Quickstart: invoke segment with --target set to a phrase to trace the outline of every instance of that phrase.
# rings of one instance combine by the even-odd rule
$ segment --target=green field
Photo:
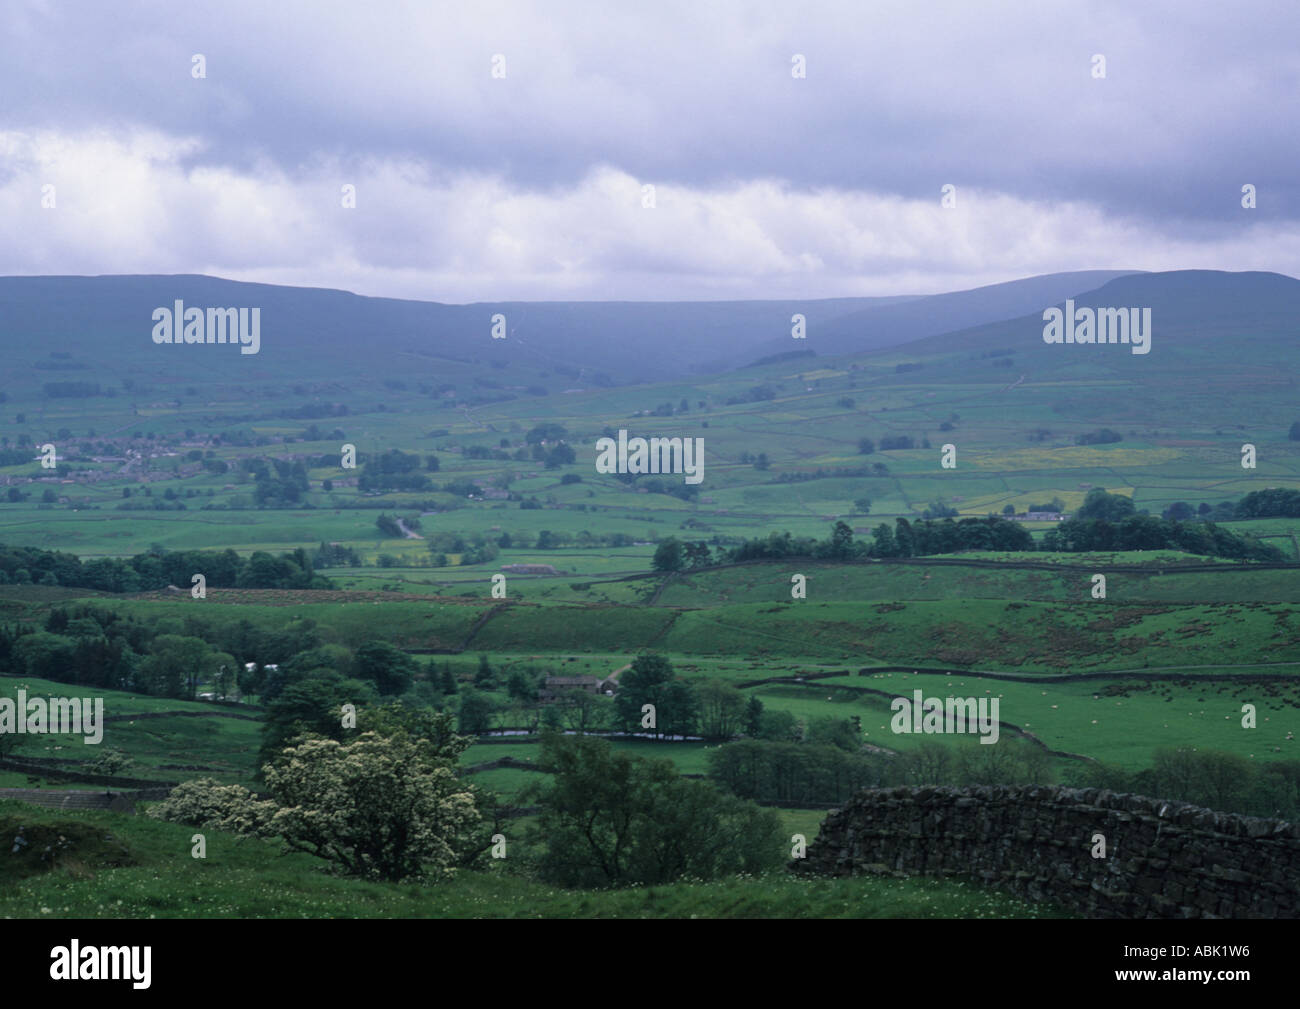
[[[502,871],[462,873],[450,882],[431,886],[373,883],[325,875],[314,860],[302,854],[279,854],[279,845],[211,833],[204,860],[190,858],[192,828],[121,814],[40,810],[24,804],[0,801],[0,831],[7,835],[21,823],[31,840],[64,839],[53,872],[36,857],[6,860],[0,872],[0,917],[99,918],[299,918],[303,917],[400,918],[611,918],[768,917],[801,918],[974,918],[1065,917],[1050,906],[1028,903],[961,880],[864,878],[830,881],[781,876],[600,891],[564,891]]]
[[[508,692],[510,675],[613,675],[646,651],[664,655],[687,682],[725,681],[806,730],[821,720],[857,718],[869,752],[904,759],[935,739],[956,750],[973,740],[893,733],[889,702],[918,688],[929,695],[998,698],[1002,738],[1053,751],[1047,773],[1058,782],[1097,762],[1140,773],[1160,747],[1218,751],[1254,764],[1300,760],[1300,566],[1300,518],[1233,518],[1222,508],[1261,488],[1300,488],[1300,442],[1293,441],[1295,348],[1287,313],[1258,306],[1245,334],[1230,320],[1175,316],[1158,370],[1117,357],[1069,358],[1001,323],[882,351],[779,361],[668,382],[609,386],[525,354],[453,360],[405,350],[356,365],[335,347],[310,360],[268,353],[256,367],[177,376],[145,346],[123,350],[75,335],[58,366],[95,376],[114,392],[74,399],[48,395],[42,358],[15,360],[3,386],[0,438],[33,457],[0,468],[0,544],[75,553],[82,561],[204,549],[280,553],[335,545],[351,558],[317,570],[333,589],[210,588],[202,600],[187,591],[94,592],[8,576],[0,588],[0,627],[36,632],[85,604],[158,634],[228,640],[253,631],[267,653],[237,656],[263,665],[291,660],[275,643],[301,639],[332,647],[342,669],[366,642],[385,641],[415,658],[411,703],[461,704],[440,690],[449,673],[463,698],[482,660],[490,663],[494,730],[513,730],[541,716]],[[121,859],[83,829],[84,849],[54,872],[27,874],[0,893],[0,915],[502,916],[1002,916],[1050,914],[954,882],[764,879],[610,892],[561,892],[505,871],[467,873],[448,886],[391,888],[333,879],[264,843],[214,837],[206,863],[185,856],[181,828],[106,814],[51,814],[0,804],[0,816],[107,828],[131,852]],[[1279,550],[1282,561],[1266,567],[1166,550],[1072,553],[1023,550],[839,563],[807,558],[719,565],[729,547],[777,532],[822,539],[842,520],[858,540],[939,506],[965,518],[1026,511],[1056,499],[1070,513],[1101,487],[1155,516],[1179,501]],[[204,777],[256,787],[264,710],[90,688],[104,700],[108,722],[100,749],[67,735],[28,740],[15,757],[69,762],[0,767],[0,787],[70,788],[102,750],[119,750],[133,761],[118,775],[158,783]],[[595,439],[624,428],[643,436],[704,438],[704,481],[693,491],[676,477],[628,482],[595,471]],[[341,462],[345,443],[372,460],[394,450],[417,456],[430,486],[420,490],[366,490]],[[716,742],[616,739],[616,749],[670,760],[682,774],[706,775]],[[708,545],[714,564],[669,575],[653,570],[657,546],[669,537]],[[469,779],[511,805],[546,775],[516,766],[477,771]],[[460,759],[464,768],[501,758],[536,762],[541,744],[482,735]],[[6,643],[0,690],[68,694],[70,685],[28,675]],[[817,809],[780,809],[783,826],[812,840],[824,814]],[[540,425],[561,425],[573,458],[547,460]],[[55,474],[39,466],[34,448],[54,443],[62,464]],[[504,599],[492,580],[511,565],[547,565],[543,573],[506,572]],[[1106,427],[1123,440],[1080,445],[1080,436]],[[379,515],[401,517],[411,535],[377,525]],[[289,499],[268,482],[272,469],[295,488]],[[1242,704],[1258,707],[1258,727],[1242,728]],[[1257,446],[1257,468],[1241,467],[1244,443]],[[807,598],[791,597],[792,576],[806,576]],[[1025,523],[1039,545],[1053,521]],[[941,466],[942,445],[956,447],[956,469]],[[914,447],[885,450],[882,439],[902,436]],[[1094,574],[1106,575],[1105,598],[1093,598]]]

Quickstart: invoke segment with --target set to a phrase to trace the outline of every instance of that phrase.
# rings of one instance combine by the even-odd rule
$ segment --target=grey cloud
[[[1022,271],[1157,264],[1145,254],[1224,245],[1218,261],[1187,264],[1233,268],[1232,253],[1259,228],[1281,228],[1286,239],[1265,233],[1262,251],[1291,249],[1290,228],[1300,217],[1300,135],[1293,129],[1300,86],[1300,7],[1262,0],[1234,5],[1100,2],[969,4],[671,2],[644,9],[601,3],[317,5],[296,0],[191,7],[159,2],[72,6],[20,0],[0,12],[0,29],[12,43],[0,70],[0,131],[127,135],[144,129],[199,142],[173,162],[179,170],[304,187],[401,171],[435,189],[463,193],[466,178],[499,183],[497,198],[519,197],[536,219],[606,166],[639,182],[714,194],[767,181],[813,198],[827,190],[937,203],[939,186],[953,182],[962,194],[998,194],[1050,216],[1077,203],[1107,217],[1109,247],[1075,250],[1072,260],[1027,261]],[[366,269],[396,270],[440,215],[439,201],[403,208],[411,189],[366,194],[374,226],[344,241]],[[845,273],[950,276],[959,265],[935,259],[926,238],[876,236],[893,254],[847,257]],[[758,232],[792,285],[818,261],[841,277],[814,224],[805,241]],[[603,270],[670,275],[677,252],[646,237],[610,253]],[[282,235],[283,256],[250,253],[245,269],[310,270]],[[212,265],[235,269],[241,237],[217,236]],[[1246,214],[1239,204],[1242,183],[1258,186],[1259,209]],[[190,78],[190,55],[207,56],[207,80]],[[789,75],[794,52],[808,57],[807,80]],[[202,218],[177,192],[168,212]],[[1107,56],[1106,80],[1089,74],[1094,52]],[[507,57],[507,79],[490,78],[494,53]],[[530,236],[531,270],[546,259]],[[18,170],[0,161],[0,186]],[[1070,235],[1056,234],[1053,253],[1069,245]],[[446,257],[434,256],[424,269],[443,269]],[[556,246],[555,262],[574,251]],[[1015,221],[1030,228],[1030,209]]]

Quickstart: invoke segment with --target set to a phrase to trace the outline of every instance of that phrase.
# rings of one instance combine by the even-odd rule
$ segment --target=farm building
[[[617,688],[616,682],[611,679],[604,679],[589,675],[579,676],[548,676],[538,696],[539,704],[551,703],[561,699],[564,692],[575,690],[580,690],[595,695],[612,695]]]
[[[1068,515],[1064,513],[1047,511],[1034,511],[1007,517],[1014,521],[1028,522],[1043,521],[1048,521],[1059,522],[1068,519]]]

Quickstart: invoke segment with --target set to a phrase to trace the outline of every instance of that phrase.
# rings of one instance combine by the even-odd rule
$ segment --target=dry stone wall
[[[955,788],[934,786],[864,790],[829,816],[805,857],[791,864],[797,871],[834,875],[877,873],[970,876],[1030,899],[1051,901],[1085,916],[1115,918],[1292,918],[1300,916],[1300,824],[1216,812],[1187,804],[1101,790],[1040,786],[986,786]],[[1097,833],[1105,836],[1106,857],[1094,857]]]
[[[141,799],[166,797],[167,789],[161,789],[150,792],[121,792],[76,790],[0,788],[0,800],[17,800],[52,809],[69,810],[89,809],[131,813],[135,812],[135,802]]]

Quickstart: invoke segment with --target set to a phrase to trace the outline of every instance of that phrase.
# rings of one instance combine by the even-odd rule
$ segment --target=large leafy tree
[[[76,641],[68,636],[39,631],[18,636],[12,646],[12,665],[15,671],[31,676],[63,681],[62,670],[71,665]]]
[[[590,730],[606,728],[614,705],[609,699],[582,689],[561,690],[560,697],[547,709],[555,711],[560,723],[577,732],[584,733]]]
[[[829,551],[832,557],[839,559],[844,559],[850,557],[854,551],[852,528],[842,521],[836,521],[830,539],[830,546]]]
[[[746,701],[742,692],[733,685],[717,680],[708,680],[697,689],[700,715],[699,722],[701,734],[707,739],[714,741],[726,741],[740,734],[746,723]]]
[[[688,568],[700,568],[709,566],[712,561],[709,545],[702,541],[696,541],[683,544],[684,561]]]
[[[549,784],[534,785],[530,791],[543,807],[536,826],[530,833],[532,841],[544,845],[538,865],[544,877],[568,886],[600,886],[633,883],[658,884],[686,877],[708,879],[734,873],[757,873],[779,866],[785,854],[780,820],[775,813],[721,793],[706,783],[682,778],[670,761],[639,758],[615,750],[606,739],[546,733],[543,738],[539,764],[554,775]]]
[[[359,708],[374,698],[373,686],[362,681],[344,679],[331,671],[321,670],[319,674],[291,683],[268,704],[263,729],[261,759],[264,763],[274,758],[278,751],[300,735],[312,734],[342,740],[344,736],[342,706],[349,703]]]
[[[154,639],[148,655],[140,665],[138,674],[142,685],[150,694],[174,698],[181,697],[193,698],[199,681],[215,670],[222,660],[202,638],[163,633]],[[223,660],[232,661],[228,655]]]
[[[654,569],[658,571],[671,572],[681,570],[685,562],[684,550],[681,541],[674,537],[668,537],[659,544],[654,554],[652,562]]]
[[[387,696],[400,695],[410,689],[417,669],[415,661],[411,656],[384,641],[372,640],[363,644],[356,650],[353,673],[357,678],[374,682],[381,695]]]
[[[477,734],[491,730],[493,718],[497,710],[497,704],[491,697],[472,688],[466,688],[460,695],[460,702],[458,707],[459,727],[461,732]]]
[[[698,712],[698,700],[689,684],[676,679],[671,663],[663,656],[647,653],[637,657],[619,680],[619,691],[615,699],[618,722],[626,732],[641,732],[644,705],[653,705],[655,720],[653,732],[658,736],[691,734],[695,729]]]
[[[278,807],[269,820],[268,831],[281,837],[289,848],[322,857],[341,873],[392,881],[432,874],[444,876],[457,861],[459,843],[481,819],[473,793],[456,778],[454,759],[427,742],[414,741],[404,733],[386,737],[367,731],[349,743],[312,736],[288,748],[264,771],[266,782]]]
[[[1093,488],[1088,493],[1074,517],[1078,520],[1098,519],[1111,522],[1117,522],[1135,514],[1135,505],[1129,496],[1109,494],[1104,488]]]
[[[481,810],[493,810],[492,796],[456,779],[458,758],[473,741],[454,733],[451,714],[392,703],[359,707],[357,728],[341,730],[342,740],[315,734],[300,735],[261,769],[271,796],[261,800],[241,786],[223,785],[209,778],[184,783],[150,811],[152,817],[251,836],[280,837],[290,849],[305,851],[327,860],[337,872],[384,880],[445,875],[452,867],[473,865],[484,858],[500,822],[482,817]],[[301,684],[293,684],[281,700],[287,702]]]

